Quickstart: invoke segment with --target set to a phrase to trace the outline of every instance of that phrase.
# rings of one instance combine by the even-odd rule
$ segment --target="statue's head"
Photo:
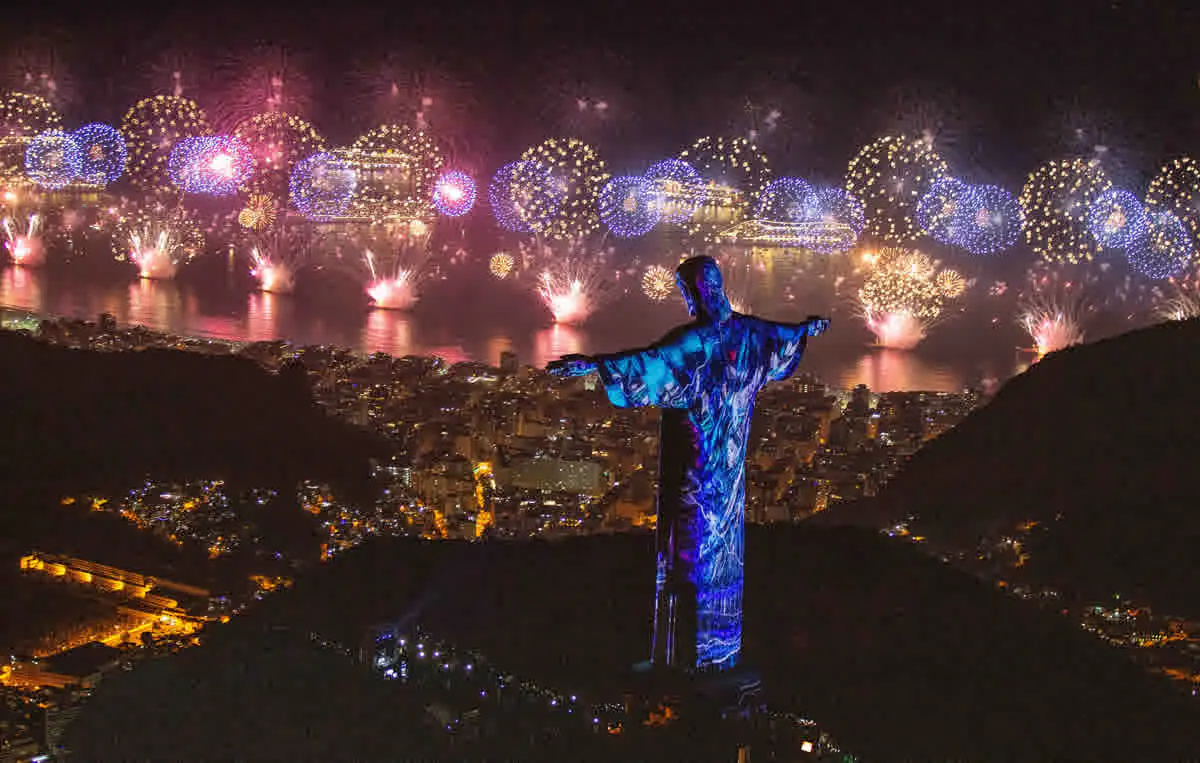
[[[686,303],[690,315],[699,319],[722,323],[732,315],[732,308],[724,291],[722,276],[716,261],[710,256],[696,256],[683,261],[678,267],[676,273],[676,281]]]

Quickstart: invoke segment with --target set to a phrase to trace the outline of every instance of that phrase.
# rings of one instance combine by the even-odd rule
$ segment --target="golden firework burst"
[[[514,259],[511,255],[504,253],[499,253],[492,256],[489,262],[489,269],[492,275],[498,279],[505,279],[513,270],[515,263]]]

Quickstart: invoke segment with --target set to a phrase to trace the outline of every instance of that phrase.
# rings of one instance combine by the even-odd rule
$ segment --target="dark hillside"
[[[368,476],[368,458],[386,453],[386,446],[377,438],[324,415],[294,374],[270,375],[246,359],[163,350],[117,353],[86,352],[47,345],[16,334],[0,332],[0,395],[6,436],[0,440],[0,493],[7,503],[53,498],[83,490],[125,487],[149,475],[161,481],[220,477],[250,485],[291,487],[302,477],[338,482],[345,489],[363,488]]]
[[[1002,533],[1029,519],[1042,523],[1030,549],[1029,575],[1098,600],[1120,593],[1177,613],[1200,613],[1200,480],[1195,479],[1200,458],[1200,404],[1193,388],[1200,375],[1200,320],[1164,324],[1053,354],[1006,384],[992,402],[917,453],[876,502],[830,512],[818,521],[879,525],[916,513],[914,531],[944,550],[972,550],[981,536]]]
[[[1200,714],[1164,681],[1150,676],[1063,619],[1036,610],[902,544],[856,529],[751,528],[748,535],[747,649],[749,660],[763,670],[773,706],[814,717],[846,747],[870,760],[1180,759],[1200,747]],[[371,624],[414,614],[438,637],[479,649],[498,665],[566,691],[618,688],[631,665],[647,652],[653,567],[648,536],[589,537],[561,543],[455,544],[396,540],[371,543],[301,577],[293,590],[269,599],[244,625],[258,630],[279,624],[351,641]],[[200,678],[184,671],[169,685],[146,681],[118,696],[101,687],[90,709],[94,725],[125,724],[132,735],[143,704],[185,724],[192,696],[180,687]],[[334,718],[348,712],[337,695],[290,695],[282,689],[263,701],[320,706]],[[221,735],[243,725],[232,712],[212,715],[210,735]],[[235,669],[207,661],[204,674]]]

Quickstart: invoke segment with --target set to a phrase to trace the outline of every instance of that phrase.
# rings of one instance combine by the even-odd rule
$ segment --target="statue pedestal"
[[[653,668],[646,662],[635,667],[629,690],[626,694],[627,711],[635,716],[657,714],[671,720],[676,718],[724,720],[747,719],[765,708],[765,696],[760,675],[753,668],[742,666],[722,671],[691,673]]]

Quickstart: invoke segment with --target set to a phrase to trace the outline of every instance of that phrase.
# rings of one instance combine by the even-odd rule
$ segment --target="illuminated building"
[[[123,613],[143,618],[152,618],[159,624],[190,633],[202,618],[187,611],[176,597],[190,599],[206,607],[211,594],[208,589],[148,576],[80,559],[35,552],[20,558],[20,569],[26,573],[40,573],[65,582],[85,585],[137,602],[121,609]],[[169,597],[156,591],[170,592]]]
[[[494,506],[494,497],[496,489],[496,485],[491,464],[486,462],[480,462],[474,467],[473,472],[476,482],[476,490],[477,510],[475,526],[475,538],[482,537],[487,530],[494,522],[495,515]]]

